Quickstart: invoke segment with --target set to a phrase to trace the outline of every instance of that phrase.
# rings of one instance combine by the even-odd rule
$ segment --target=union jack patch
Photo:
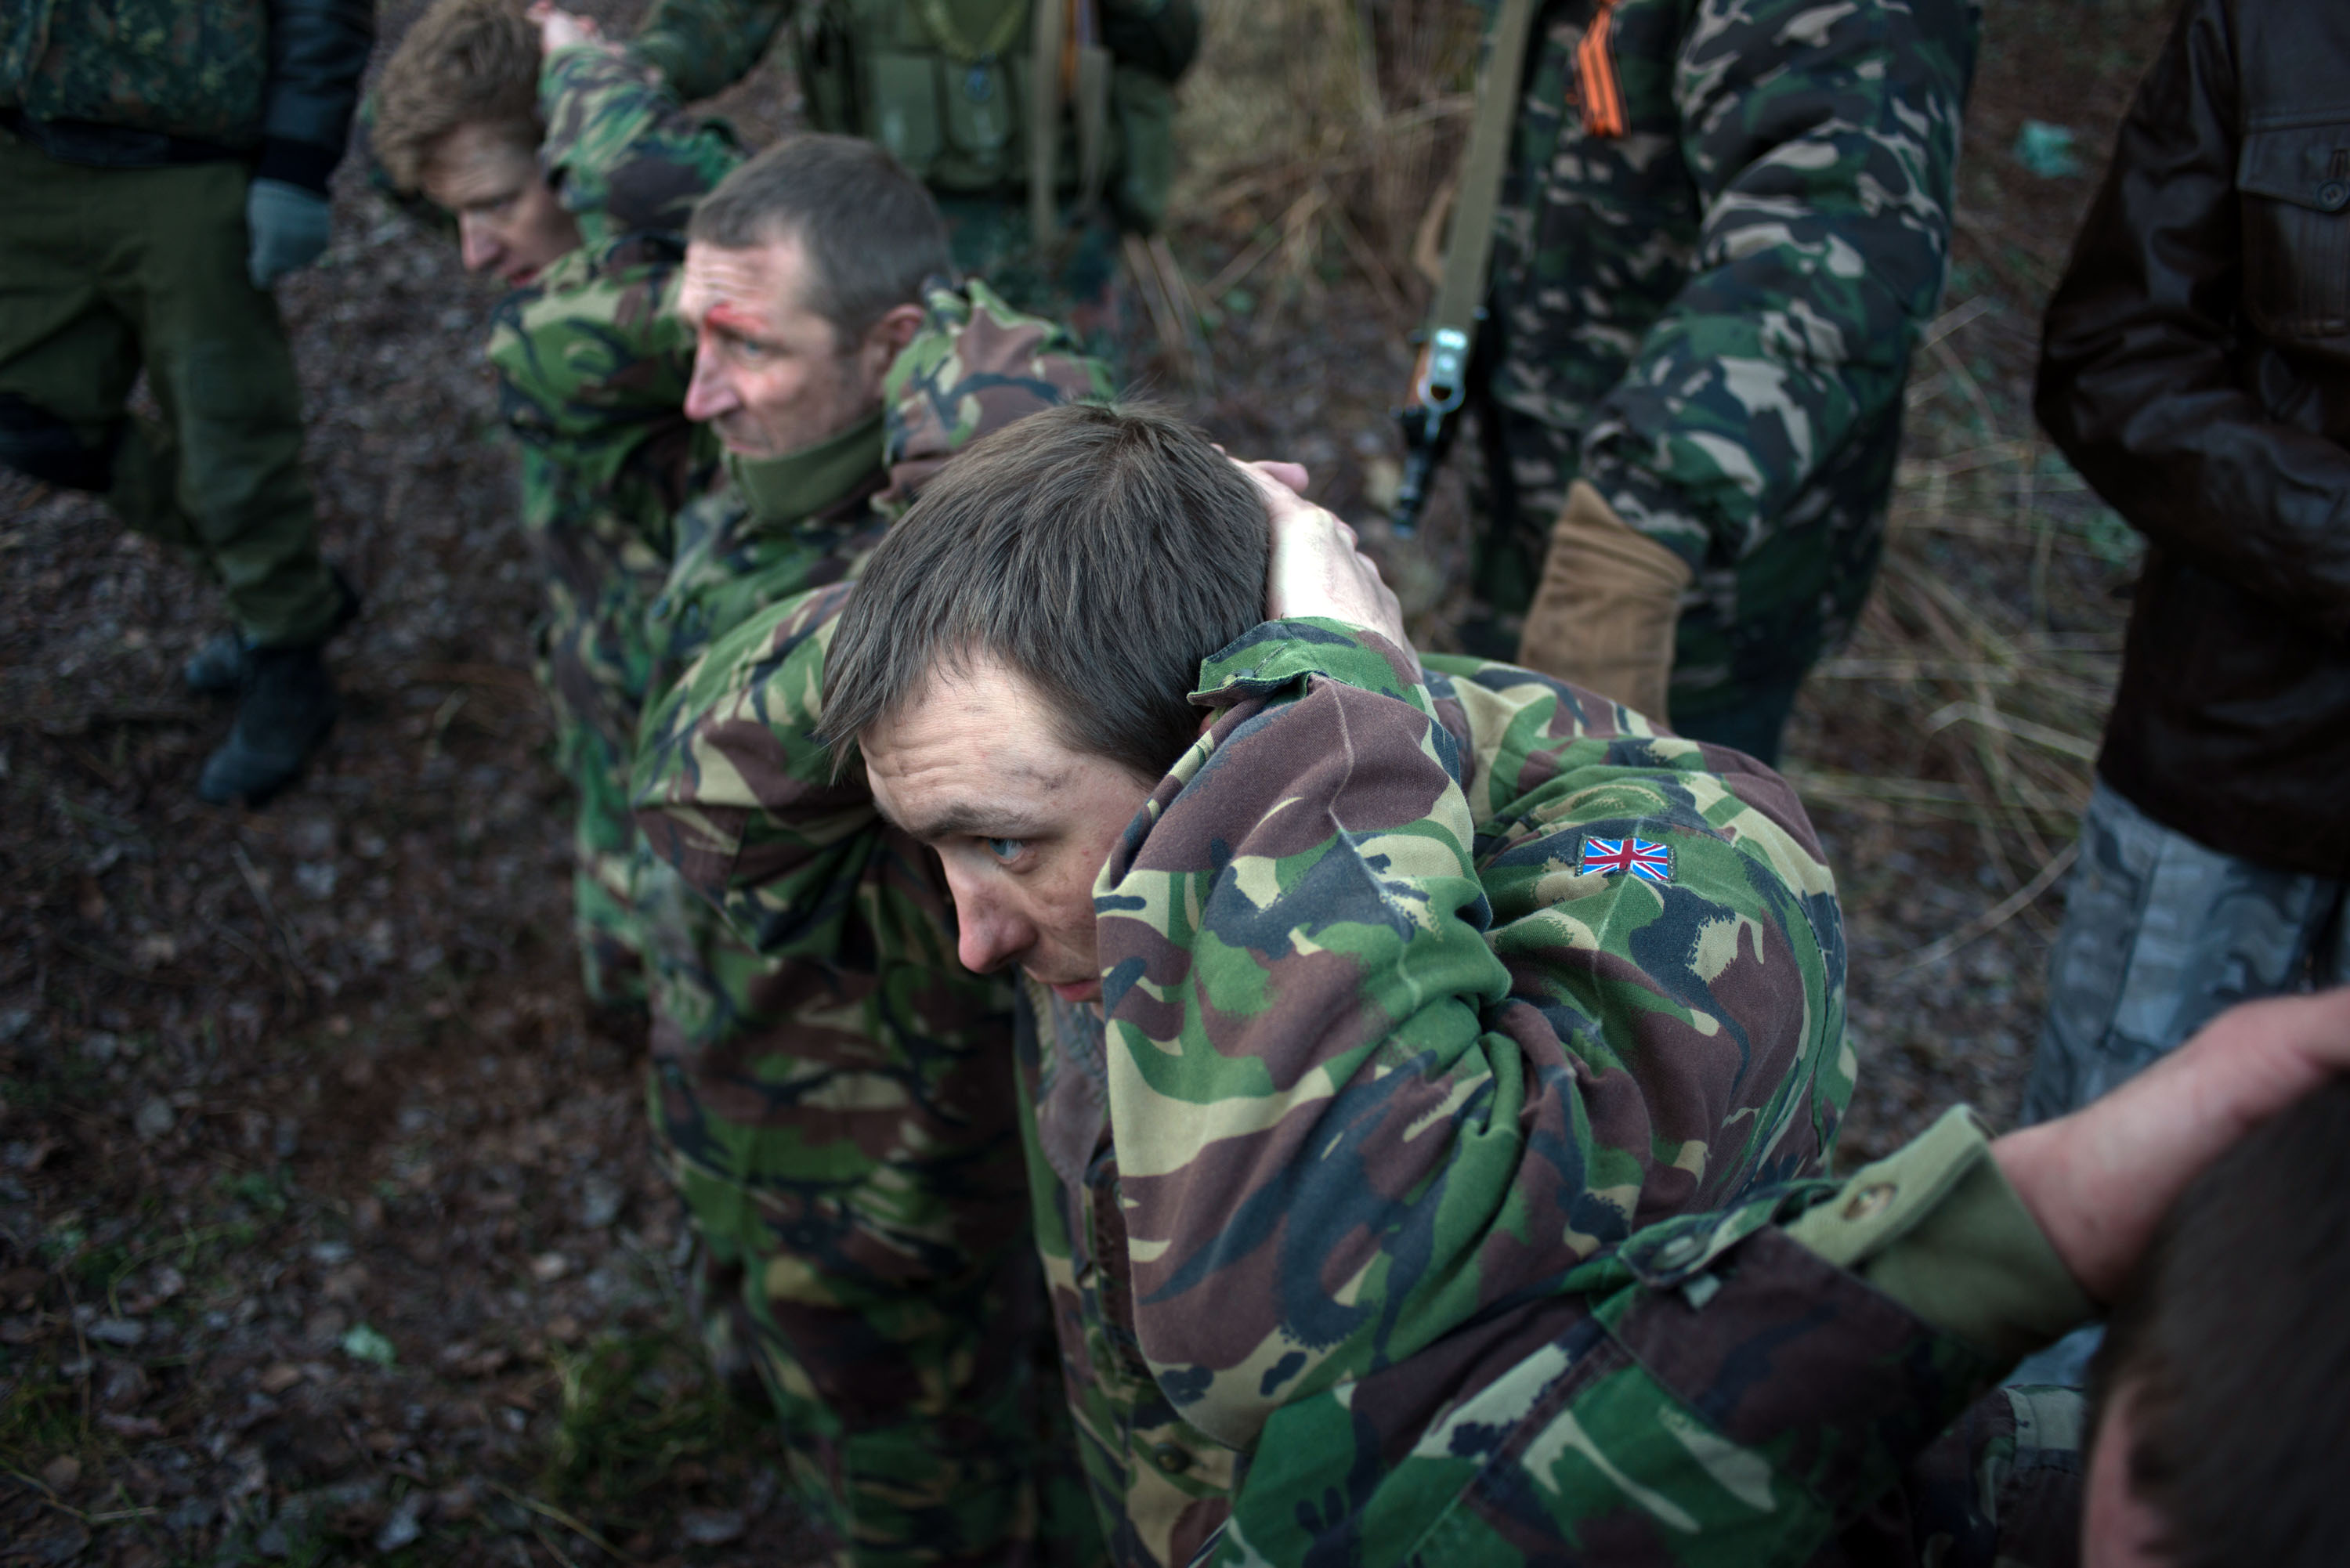
[[[1610,876],[1626,873],[1654,883],[1670,883],[1673,873],[1673,854],[1669,846],[1637,838],[1622,839],[1586,836],[1582,841],[1580,870],[1585,874],[1596,873]]]

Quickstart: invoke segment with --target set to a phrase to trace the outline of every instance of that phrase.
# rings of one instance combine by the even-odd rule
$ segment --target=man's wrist
[[[1902,1150],[1857,1172],[1830,1201],[1814,1208],[1786,1226],[1791,1236],[1828,1261],[1855,1272],[1933,1325],[2002,1360],[2010,1362],[2056,1338],[2091,1315],[2094,1308],[2016,1191],[1971,1113],[1956,1107]]]

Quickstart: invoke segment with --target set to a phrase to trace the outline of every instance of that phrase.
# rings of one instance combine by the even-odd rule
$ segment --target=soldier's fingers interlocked
[[[1267,619],[1328,618],[1376,631],[1409,654],[1412,649],[1404,630],[1399,603],[1373,564],[1359,553],[1356,533],[1337,516],[1299,496],[1277,470],[1294,469],[1302,480],[1303,471],[1291,464],[1242,464],[1265,502],[1274,533],[1267,596]]]

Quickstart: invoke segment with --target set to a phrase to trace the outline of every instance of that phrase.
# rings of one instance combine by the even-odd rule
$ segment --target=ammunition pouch
[[[883,145],[915,176],[940,194],[1020,200],[1028,184],[1027,130],[1034,80],[1030,52],[1030,5],[1018,0],[1021,19],[1005,47],[973,59],[959,59],[934,39],[912,0],[835,0],[804,9],[799,54],[810,119],[819,130],[864,137]],[[1055,151],[1056,198],[1081,207],[1106,196],[1123,227],[1148,232],[1163,217],[1173,170],[1171,85],[1140,68],[1116,61],[1097,44],[1076,49],[1076,92],[1060,117],[1060,145]],[[977,11],[981,0],[960,0],[957,10]]]

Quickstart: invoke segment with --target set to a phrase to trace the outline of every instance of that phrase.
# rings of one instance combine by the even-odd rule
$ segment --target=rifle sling
[[[1479,88],[1470,140],[1463,156],[1440,286],[1430,318],[1421,373],[1413,394],[1423,406],[1446,412],[1459,406],[1464,393],[1470,348],[1484,299],[1492,249],[1494,222],[1523,75],[1526,47],[1536,0],[1503,0]]]

